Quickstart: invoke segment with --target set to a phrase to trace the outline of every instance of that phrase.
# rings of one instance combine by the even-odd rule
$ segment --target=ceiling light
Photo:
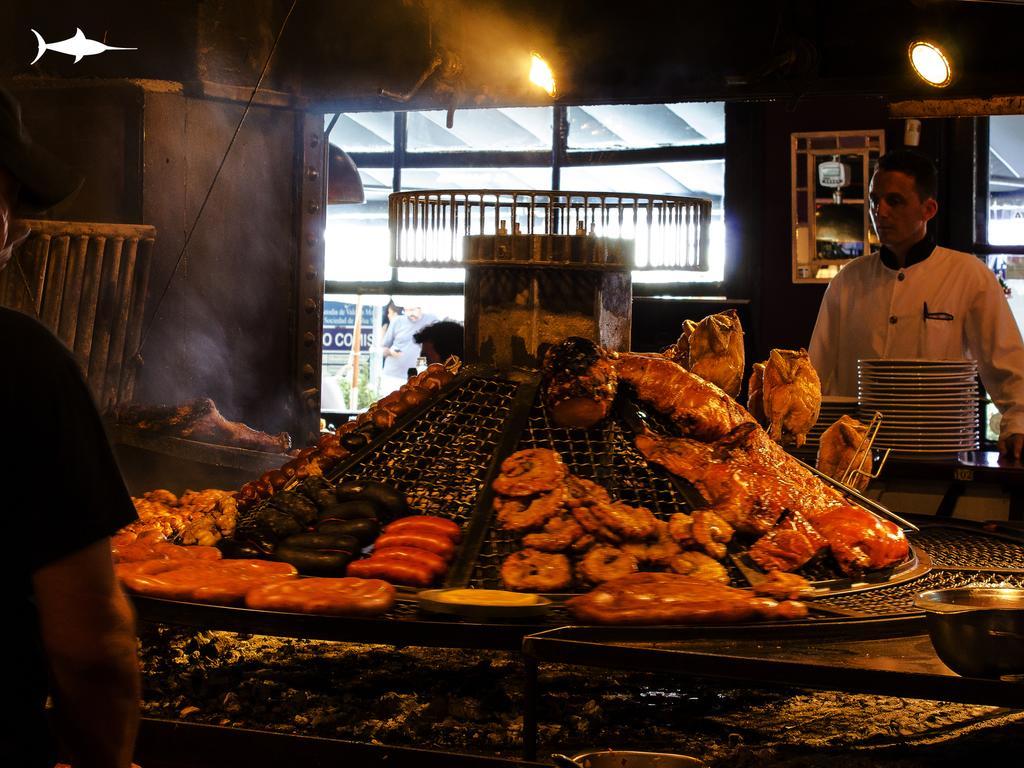
[[[933,42],[920,40],[912,43],[907,50],[913,69],[922,80],[935,87],[944,87],[950,84],[953,75],[951,60],[939,45]]]
[[[536,85],[544,89],[550,97],[555,97],[555,80],[551,68],[541,55],[532,51],[529,77],[530,81]]]

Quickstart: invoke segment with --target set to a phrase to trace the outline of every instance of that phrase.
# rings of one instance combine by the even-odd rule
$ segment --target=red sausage
[[[413,562],[384,558],[371,558],[350,563],[347,570],[347,575],[362,578],[375,578],[382,579],[391,583],[420,587],[430,586],[434,580],[434,574],[426,567]]]
[[[376,546],[371,558],[383,558],[410,561],[428,567],[438,576],[447,572],[447,564],[444,559],[432,552],[412,547],[390,547],[382,548]]]
[[[375,548],[400,547],[412,547],[429,551],[440,556],[446,560],[451,560],[455,551],[455,545],[449,538],[436,534],[414,533],[386,533],[378,538],[375,543]]]
[[[446,536],[457,544],[461,539],[461,528],[454,522],[445,518],[430,516],[409,516],[393,521],[384,529],[384,533],[396,532],[411,527],[424,527]]]

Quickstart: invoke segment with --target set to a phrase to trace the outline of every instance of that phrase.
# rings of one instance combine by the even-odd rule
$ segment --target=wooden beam
[[[910,118],[963,117],[993,115],[1024,114],[1024,96],[1000,96],[988,98],[940,99],[910,100],[892,102],[889,107],[890,118],[898,119]]]

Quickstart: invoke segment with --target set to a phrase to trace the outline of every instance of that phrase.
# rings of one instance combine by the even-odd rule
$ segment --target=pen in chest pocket
[[[929,307],[927,302],[923,302],[923,318],[925,321],[932,320],[951,321],[955,318],[952,314],[945,312],[930,312]]]

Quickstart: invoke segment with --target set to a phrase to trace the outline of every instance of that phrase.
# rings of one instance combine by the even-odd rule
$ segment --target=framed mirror
[[[798,133],[791,134],[792,277],[793,283],[827,283],[849,261],[878,247],[878,242],[870,224],[867,195],[867,186],[879,158],[884,152],[884,129],[877,130]]]

